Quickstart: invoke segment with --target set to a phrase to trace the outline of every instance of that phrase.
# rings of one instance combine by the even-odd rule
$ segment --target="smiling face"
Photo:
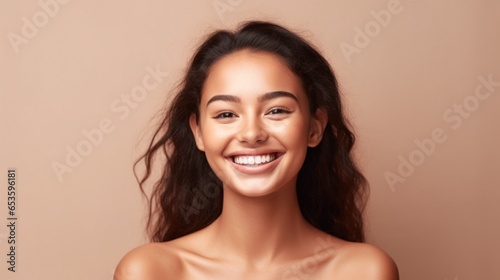
[[[232,191],[247,196],[263,196],[284,188],[294,188],[297,176],[306,156],[307,147],[319,145],[326,122],[326,116],[321,109],[314,114],[310,114],[308,101],[300,80],[284,63],[278,56],[269,53],[243,50],[225,56],[212,66],[204,85],[199,110],[199,119],[192,115],[190,121],[191,126],[198,148],[204,152],[211,167],[222,182],[227,191]]]

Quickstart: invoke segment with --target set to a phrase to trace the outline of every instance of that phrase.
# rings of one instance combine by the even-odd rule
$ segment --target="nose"
[[[239,131],[238,140],[243,143],[247,143],[253,145],[263,142],[269,137],[261,121],[257,118],[251,118],[247,118],[246,120],[242,120],[241,128]]]

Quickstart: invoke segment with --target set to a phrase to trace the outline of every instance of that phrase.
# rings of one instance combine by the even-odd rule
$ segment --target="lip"
[[[247,175],[252,175],[261,174],[269,171],[276,167],[276,166],[280,161],[284,153],[284,152],[273,150],[252,150],[250,151],[240,151],[228,154],[225,158],[229,163],[231,167],[240,173]],[[233,160],[233,156],[252,156],[268,154],[273,154],[273,153],[277,154],[276,158],[272,161],[267,163],[256,165],[244,165],[236,164]]]

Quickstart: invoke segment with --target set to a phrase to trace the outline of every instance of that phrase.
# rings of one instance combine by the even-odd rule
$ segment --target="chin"
[[[250,189],[246,188],[244,189],[238,188],[240,189],[235,189],[233,188],[232,190],[233,192],[238,194],[239,195],[251,198],[255,198],[264,197],[268,196],[276,192],[276,190],[263,189],[256,190],[258,189]]]
[[[280,185],[269,182],[269,179],[265,179],[265,181],[259,180],[248,180],[254,182],[233,182],[228,184],[224,184],[225,186],[224,190],[229,191],[242,196],[255,198],[262,197],[267,197],[274,194],[280,193],[286,189],[286,185]],[[295,191],[294,189],[290,191]]]

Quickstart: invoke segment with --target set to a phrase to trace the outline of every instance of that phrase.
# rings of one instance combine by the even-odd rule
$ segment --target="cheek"
[[[227,166],[224,158],[222,157],[231,140],[234,138],[234,129],[229,129],[227,125],[223,125],[215,123],[211,116],[202,110],[200,113],[200,120],[201,136],[203,141],[205,157],[211,169],[222,182],[226,182],[229,178],[226,177],[226,168]]]
[[[224,150],[233,137],[234,136],[234,132],[231,128],[226,125],[223,126],[215,124],[211,122],[208,122],[203,124],[203,139],[205,148],[205,152],[208,158],[211,155],[220,155]]]
[[[300,169],[306,156],[308,144],[309,134],[309,123],[307,119],[302,117],[294,120],[288,123],[284,124],[278,125],[276,132],[281,143],[285,146],[287,150],[293,154],[293,163],[294,169]]]
[[[220,180],[225,181],[224,171],[224,164],[222,156],[230,140],[227,131],[210,125],[205,125],[203,128],[203,138],[205,150],[205,155],[210,167],[215,174]]]
[[[301,145],[307,145],[308,138],[309,134],[309,123],[306,119],[298,118],[294,119],[284,122],[278,122],[270,124],[270,129],[273,133],[275,135],[280,138],[287,143],[294,146]]]

